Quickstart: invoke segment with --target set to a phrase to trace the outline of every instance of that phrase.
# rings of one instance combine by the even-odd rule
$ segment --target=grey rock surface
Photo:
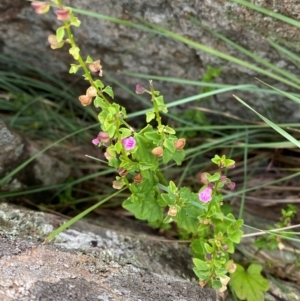
[[[214,301],[217,297],[213,290],[201,288],[196,281],[189,281],[184,274],[191,273],[190,267],[190,256],[186,246],[161,241],[139,230],[144,227],[138,223],[128,220],[125,228],[122,220],[113,223],[115,228],[117,222],[122,234],[99,225],[95,218],[78,223],[58,236],[53,243],[46,245],[42,243],[46,236],[64,220],[56,216],[28,210],[1,202],[0,207],[0,300],[5,301],[31,301],[36,300],[51,301],[89,301],[93,300],[130,301],[168,301]],[[109,225],[109,216],[103,224]],[[117,218],[113,216],[112,221]]]
[[[28,164],[18,173],[13,176],[5,183],[0,188],[1,191],[12,191],[32,185],[52,185],[61,183],[67,179],[70,174],[70,166],[47,153],[41,153],[35,160]],[[7,127],[4,122],[0,120],[0,179],[7,175],[27,160],[42,150],[37,144],[26,139],[20,134]]]
[[[297,68],[270,46],[266,39],[271,36],[278,40],[286,39],[293,44],[299,42],[299,32],[292,26],[258,13],[226,0],[219,0],[184,1],[180,0],[164,1],[129,0],[115,1],[94,1],[65,0],[63,4],[127,21],[137,22],[136,16],[168,29],[194,41],[244,60],[251,60],[223,42],[213,37],[211,33],[196,25],[188,18],[188,14],[196,17],[206,26],[222,34],[270,62],[291,72]],[[147,81],[128,76],[123,72],[132,72],[141,74],[156,75],[195,80],[201,79],[208,65],[222,68],[222,75],[216,81],[231,84],[259,84],[254,78],[256,76],[272,85],[277,83],[245,68],[215,57],[167,37],[104,20],[78,15],[83,25],[74,31],[84,58],[88,53],[95,59],[101,59],[105,74],[109,74],[133,91],[136,83],[147,85]],[[0,51],[4,54],[8,54],[41,70],[60,75],[65,79],[70,79],[68,72],[71,61],[66,46],[59,50],[52,51],[47,44],[47,35],[54,33],[59,24],[53,11],[46,15],[39,16],[34,13],[28,2],[21,0],[12,1],[2,0],[0,4]],[[300,110],[297,104],[282,98],[263,94],[254,96],[249,92],[245,93],[238,91],[236,93],[261,113],[265,113],[275,121],[297,121],[300,116]],[[250,119],[255,117],[249,111],[242,108],[232,96],[232,93],[224,93],[204,104],[209,107]],[[156,82],[155,87],[163,93],[167,102],[200,93],[199,87],[161,82]],[[297,19],[298,2],[277,0],[272,1],[260,0],[252,3]],[[113,84],[117,96],[132,104],[132,96]],[[110,82],[109,78],[105,78],[105,82]],[[278,84],[277,88],[285,88]]]

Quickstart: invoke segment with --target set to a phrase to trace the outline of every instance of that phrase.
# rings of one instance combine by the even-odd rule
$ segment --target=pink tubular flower
[[[66,9],[58,9],[60,10],[56,10],[55,12],[57,16],[57,19],[60,21],[66,21],[70,19],[70,11]]]
[[[97,61],[94,61],[88,65],[90,71],[94,73],[99,73],[99,76],[102,77],[103,73],[101,63],[100,65],[100,60],[95,60]]]
[[[209,182],[207,178],[207,173],[206,172],[202,172],[200,176],[201,180],[204,184],[208,184]]]
[[[199,193],[199,200],[205,203],[206,203],[212,200],[212,189],[208,187],[205,188],[205,189],[200,192]]]
[[[220,177],[220,182],[222,183],[226,183],[227,181],[227,177],[223,175],[223,176]]]
[[[227,186],[230,190],[234,190],[236,185],[235,182],[231,182],[227,184]]]
[[[136,143],[136,141],[133,137],[130,137],[122,139],[122,145],[124,146],[125,150],[131,150],[135,147]]]
[[[39,14],[45,14],[49,11],[50,7],[50,5],[44,2],[32,2],[31,5],[35,10],[36,13]]]
[[[109,133],[101,131],[103,132],[99,132],[98,136],[94,139],[93,138],[92,142],[94,145],[98,145],[101,141],[104,145],[109,146],[106,144],[108,144],[110,139],[108,134]]]

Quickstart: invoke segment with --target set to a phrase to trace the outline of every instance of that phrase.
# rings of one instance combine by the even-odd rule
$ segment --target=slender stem
[[[161,117],[159,113],[159,109],[156,101],[155,91],[153,86],[152,81],[150,81],[150,85],[151,91],[152,100],[155,112],[156,118],[158,124],[158,128],[160,128],[162,125],[161,121]]]
[[[96,86],[92,77],[85,63],[80,54],[79,52],[77,60],[82,68],[84,72],[86,77],[91,85],[92,86],[96,89],[99,95],[104,101],[106,105],[107,105],[111,104],[109,102],[101,90]],[[72,48],[77,46],[70,28],[70,24],[68,21],[64,21],[64,25],[68,36],[68,38]],[[63,8],[62,1],[60,0],[58,0],[58,4],[59,8]]]
[[[160,183],[166,186],[168,186],[168,185],[167,181],[165,177],[159,168],[156,172],[157,177],[158,176]]]

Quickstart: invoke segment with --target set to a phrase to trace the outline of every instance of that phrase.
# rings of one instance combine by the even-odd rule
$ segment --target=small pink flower
[[[234,190],[236,186],[236,183],[235,182],[231,182],[227,184],[227,186],[230,190]]]
[[[207,173],[206,172],[202,172],[200,176],[201,180],[204,184],[208,184],[209,182],[207,177]]]
[[[221,184],[222,183],[226,183],[227,181],[227,177],[225,176],[221,176],[220,179]]]
[[[101,142],[98,137],[94,139],[93,138],[92,143],[95,145],[97,145]]]
[[[208,187],[205,188],[205,189],[200,192],[199,193],[199,200],[205,203],[206,203],[212,200],[212,189]]]
[[[94,61],[88,65],[90,71],[94,73],[98,73],[99,71],[99,76],[102,77],[103,73],[101,63],[100,65],[100,60],[95,60],[97,61]]]
[[[94,139],[93,138],[92,142],[94,145],[98,145],[101,141],[104,145],[108,146],[108,144],[110,140],[109,136],[107,132],[102,132],[104,131],[100,132],[99,132],[98,136]]]
[[[32,2],[31,5],[35,10],[36,13],[39,14],[45,14],[49,11],[50,7],[50,5],[44,2]]]
[[[136,143],[136,141],[133,137],[130,137],[122,139],[122,143],[125,149],[127,150],[131,150],[135,147]]]
[[[57,16],[57,19],[60,21],[66,21],[70,19],[70,11],[66,9],[58,9],[60,10],[56,10],[55,12]]]
[[[213,189],[215,185],[214,183],[208,183],[207,186],[208,188]]]
[[[143,94],[145,92],[145,88],[142,86],[138,84],[139,85],[136,85],[135,93],[138,94]]]

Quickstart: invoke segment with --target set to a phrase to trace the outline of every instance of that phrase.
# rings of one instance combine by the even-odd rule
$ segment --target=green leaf
[[[207,177],[210,183],[211,182],[215,182],[219,180],[220,180],[221,175],[219,175],[221,174],[217,172],[217,173],[212,174],[214,175],[208,176],[207,174]]]
[[[146,113],[146,122],[148,123],[155,118],[155,113],[152,111],[150,111]]]
[[[95,86],[101,89],[105,86],[104,85],[102,81],[98,79],[94,81]]]
[[[185,151],[183,150],[179,150],[181,151],[176,151],[173,155],[173,159],[176,163],[177,165],[181,165],[185,157]]]
[[[227,228],[227,233],[230,234],[234,233],[238,230],[240,229],[243,224],[243,220],[239,219],[240,220],[236,220],[236,221],[231,223]]]
[[[216,290],[220,289],[222,286],[222,284],[220,280],[214,280],[212,283],[212,288],[214,288]]]
[[[176,131],[172,128],[168,126],[165,126],[164,131],[166,133],[172,134],[172,135],[176,134]]]
[[[165,140],[163,144],[163,147],[164,145],[165,149],[168,149],[171,153],[175,153],[176,149],[174,143],[175,139],[171,139],[169,138]]]
[[[193,262],[195,266],[198,270],[207,270],[209,269],[207,263],[204,261],[197,258],[193,258]]]
[[[235,243],[240,243],[241,238],[243,234],[243,231],[239,230],[235,230],[237,231],[230,234],[228,234],[229,239]]]
[[[65,28],[66,27],[62,26],[58,28],[57,28],[56,32],[56,36],[57,40],[58,43],[62,41],[64,37],[65,33]]]
[[[154,145],[152,141],[148,139],[145,135],[146,133],[153,132],[153,129],[151,125],[148,125],[138,133],[135,133],[134,137],[136,140],[138,146],[143,146],[137,148],[136,152],[132,154],[133,159],[137,159],[143,166],[145,164],[149,166],[153,166],[150,168],[154,170],[159,166],[157,158],[151,152],[154,147]]]
[[[155,100],[158,106],[164,106],[165,105],[163,96],[161,95],[157,97],[156,96]]]
[[[94,100],[94,105],[97,109],[98,107],[103,108],[104,106],[104,101],[101,97],[97,96]]]
[[[237,268],[235,272],[231,276],[230,284],[239,299],[243,300],[252,301],[264,301],[264,292],[268,291],[269,287],[269,283],[267,279],[266,279],[261,275],[262,267],[261,265],[251,264],[246,271],[242,266],[237,264]]]
[[[130,196],[128,199],[123,202],[123,207],[134,214],[136,218],[143,220],[146,220],[150,222],[162,221],[163,217],[163,214],[162,209],[156,201],[152,193],[152,195],[145,196],[143,197],[139,197],[135,195]]]
[[[106,126],[105,130],[108,132],[109,136],[110,137],[114,137],[115,131],[116,133],[116,128],[115,124],[108,124],[110,125]]]
[[[164,202],[165,206],[167,205],[170,206],[175,204],[175,198],[170,196],[169,194],[162,194],[161,197]]]
[[[81,22],[78,18],[73,16],[71,19],[71,20],[70,24],[76,27],[80,27],[81,23]]]
[[[93,59],[89,56],[87,56],[86,63],[90,64],[93,63]]]
[[[78,47],[74,46],[73,48],[72,46],[69,50],[70,55],[72,55],[75,60],[78,60],[79,56],[80,49]]]
[[[104,90],[103,88],[103,92],[104,92],[109,95],[113,100],[114,98],[114,93],[111,86],[106,86]]]
[[[170,181],[169,184],[169,188],[168,188],[170,192],[175,193],[179,190],[178,189],[176,185],[173,181]]]
[[[130,136],[131,136],[132,132],[133,131],[127,128],[120,128],[119,130],[121,134],[121,138],[126,138]]]
[[[192,215],[198,215],[194,213],[194,212],[196,208],[190,204],[186,206],[181,208],[181,210],[177,213],[176,217],[177,223],[179,228],[183,228],[184,229],[189,233],[196,233],[198,228],[199,222],[198,218],[197,218]]]
[[[69,70],[69,73],[72,74],[76,74],[80,67],[81,69],[81,66],[80,65],[72,64],[71,65],[71,66]]]
[[[202,238],[196,238],[198,239],[193,239],[191,244],[192,254],[195,256],[199,257],[203,257],[204,254],[205,256],[206,251],[204,247],[205,240]]]
[[[214,249],[213,247],[206,243],[204,243],[204,247],[208,254],[209,252],[209,254],[213,253]]]
[[[151,132],[146,132],[144,135],[145,137],[154,142],[154,144],[156,144],[161,141],[161,135],[155,131]]]
[[[171,152],[167,149],[165,149],[163,155],[163,163],[165,164],[172,160],[173,156],[173,153]]]
[[[118,154],[120,154],[122,150],[123,147],[121,142],[119,140],[115,145],[115,149]]]

